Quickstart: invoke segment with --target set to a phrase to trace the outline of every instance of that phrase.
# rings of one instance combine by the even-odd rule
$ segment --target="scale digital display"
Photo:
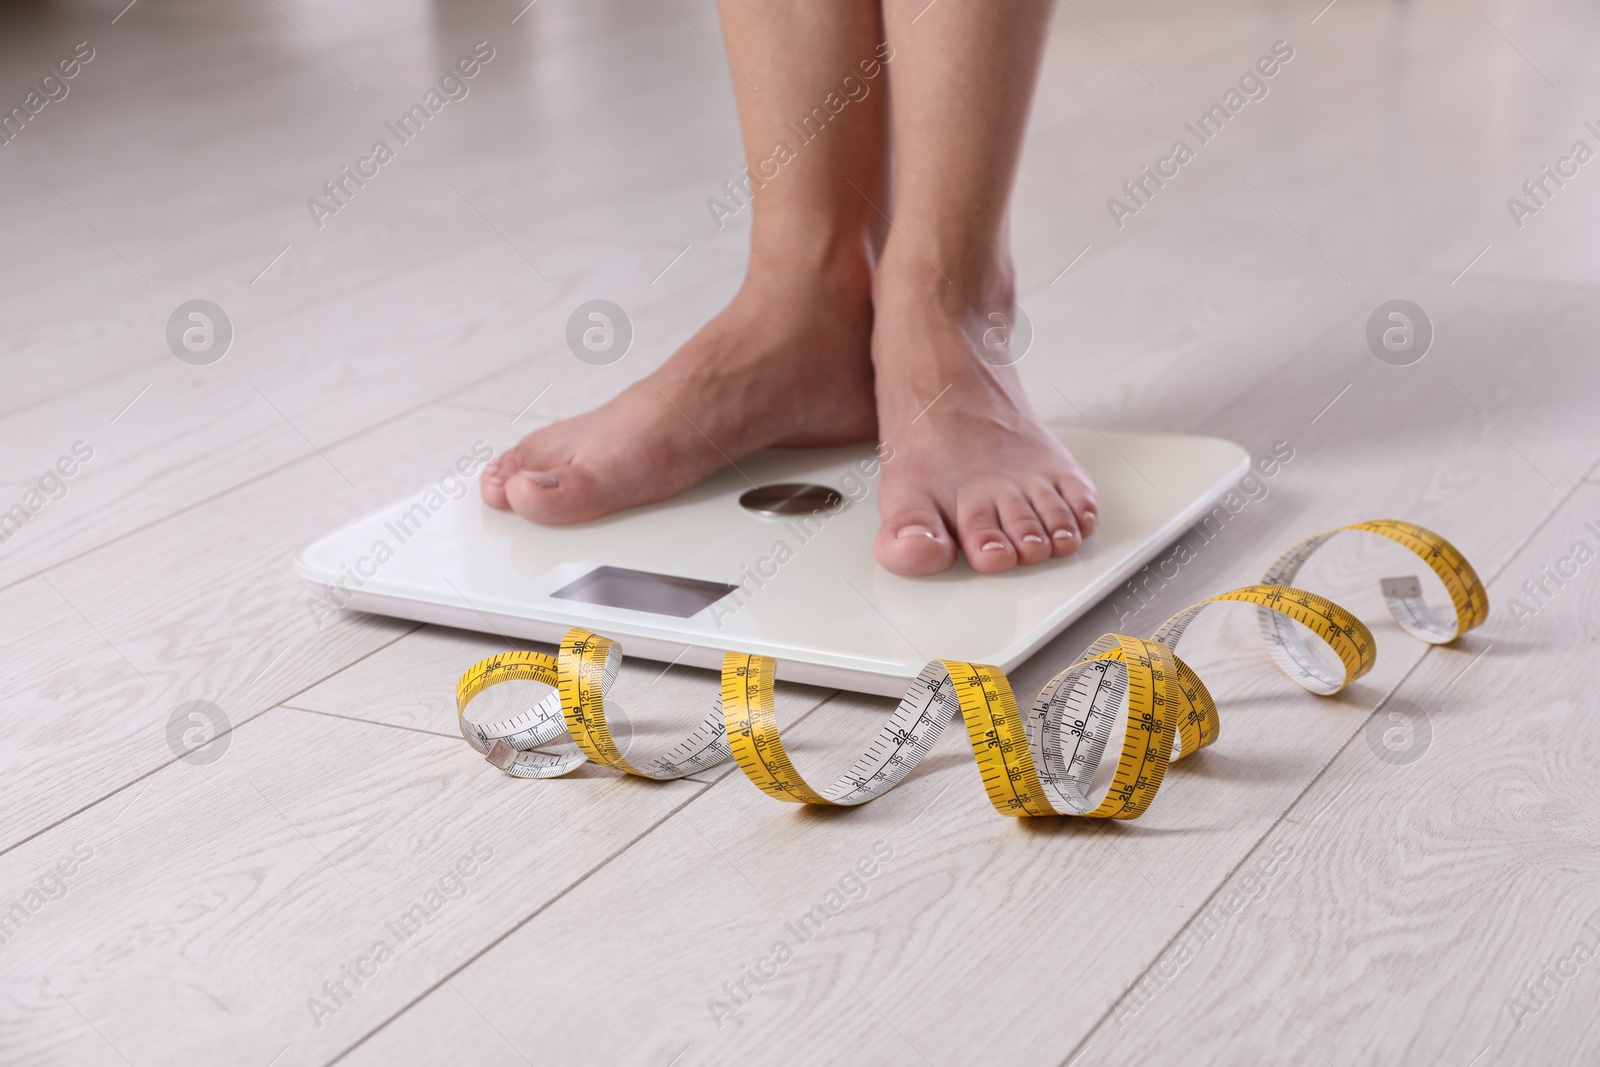
[[[740,587],[736,585],[602,565],[549,595],[554,598],[683,618],[693,616]]]

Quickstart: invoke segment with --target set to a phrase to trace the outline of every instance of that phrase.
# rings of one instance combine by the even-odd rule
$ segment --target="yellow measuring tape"
[[[1024,714],[1002,670],[990,665],[947,660],[928,662],[867,750],[843,776],[821,790],[805,782],[784,749],[775,713],[775,659],[730,651],[724,655],[720,697],[693,732],[667,754],[639,763],[624,757],[607,726],[604,700],[622,662],[617,643],[577,627],[567,633],[556,656],[512,650],[478,662],[463,675],[455,692],[462,735],[494,765],[516,777],[547,778],[565,774],[588,761],[659,781],[680,778],[733,758],[756,787],[774,799],[816,805],[853,806],[878,798],[899,784],[924,757],[959,711],[990,802],[1003,815],[1136,819],[1153,801],[1171,760],[1184,758],[1214,742],[1221,731],[1217,707],[1202,681],[1175,651],[1190,623],[1210,604],[1237,602],[1254,605],[1267,649],[1289,678],[1316,695],[1334,694],[1370,670],[1376,659],[1375,639],[1365,624],[1342,606],[1290,584],[1310,555],[1341,531],[1367,532],[1396,541],[1422,559],[1446,586],[1456,619],[1446,623],[1424,602],[1416,575],[1381,579],[1383,597],[1397,624],[1426,643],[1444,644],[1487,620],[1487,591],[1469,563],[1448,541],[1419,525],[1381,519],[1327,531],[1298,542],[1270,565],[1262,581],[1191,605],[1164,622],[1149,640],[1107,633],[1044,687]],[[497,723],[478,724],[466,717],[467,704],[483,690],[510,679],[541,682],[553,691],[531,709]],[[1122,726],[1122,750],[1098,800],[1094,781],[1114,731]],[[1307,632],[1329,648],[1339,667],[1306,644]],[[564,734],[577,750],[544,750]]]

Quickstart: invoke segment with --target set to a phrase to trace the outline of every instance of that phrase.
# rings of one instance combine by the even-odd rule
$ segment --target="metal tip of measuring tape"
[[[1380,580],[1381,590],[1384,597],[1404,600],[1422,597],[1422,588],[1419,580],[1415,575],[1408,576],[1384,578]]]
[[[495,741],[486,756],[486,761],[503,771],[508,771],[512,765],[518,751],[502,738]]]

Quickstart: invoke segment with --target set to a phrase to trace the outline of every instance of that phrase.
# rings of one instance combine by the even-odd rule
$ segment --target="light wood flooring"
[[[1569,1064],[1600,1062],[1600,964],[1589,957],[1600,930],[1600,561],[1522,613],[1511,600],[1600,526],[1600,161],[1583,165],[1518,227],[1505,203],[1582,141],[1600,150],[1600,11],[1577,0],[1065,2],[1054,24],[1014,206],[1021,297],[1037,333],[1021,371],[1040,409],[1062,421],[1216,434],[1294,459],[1147,604],[1113,597],[1014,674],[1024,698],[1107,629],[1146,635],[1174,609],[1254,579],[1283,546],[1331,524],[1400,516],[1444,532],[1478,565],[1494,602],[1489,624],[1449,647],[1425,649],[1388,621],[1375,585],[1397,556],[1355,537],[1332,544],[1301,579],[1367,618],[1381,644],[1376,670],[1334,699],[1310,698],[1274,670],[1245,610],[1208,613],[1184,649],[1223,709],[1219,744],[1173,770],[1149,814],[1134,823],[1003,819],[990,810],[959,732],[887,799],[848,813],[800,810],[766,800],[732,766],[662,785],[590,769],[551,783],[511,781],[479,760],[456,735],[452,683],[499,638],[347,614],[319,628],[288,562],[293,547],[434,478],[481,439],[501,448],[539,424],[587,409],[657,364],[732,294],[743,268],[749,213],[717,231],[704,204],[741,165],[728,73],[710,0],[392,2],[85,0],[0,7],[0,107],[12,108],[81,41],[94,56],[0,153],[0,512],[19,502],[78,441],[93,454],[0,552],[0,924],[0,1062],[7,1064],[979,1064]],[[304,204],[481,39],[496,53],[458,99],[319,230]],[[1295,57],[1121,230],[1105,204],[1281,39]],[[892,702],[786,685],[779,710],[814,781],[847,766]],[[637,745],[664,744],[700,716],[716,679],[698,670],[630,660],[621,683]],[[596,295],[629,309],[635,350],[613,367],[579,365],[563,341],[568,312]],[[223,306],[236,332],[227,357],[203,368],[175,360],[163,332],[174,307],[198,297]],[[1437,334],[1420,363],[1386,366],[1365,345],[1368,314],[1394,297],[1423,306]],[[180,761],[168,741],[173,710],[202,699],[228,717],[215,761]],[[1432,740],[1415,763],[1384,763],[1369,742],[1397,708],[1427,715]],[[873,856],[850,901],[802,944],[788,927]],[[794,954],[730,1016],[714,1006],[782,940]]]

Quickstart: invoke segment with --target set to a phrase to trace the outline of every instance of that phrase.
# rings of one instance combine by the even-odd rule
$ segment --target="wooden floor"
[[[376,3],[39,2],[0,9],[0,106],[10,110],[81,40],[94,54],[0,153],[0,512],[23,502],[61,458],[90,452],[0,551],[0,1060],[7,1064],[519,1064],[523,1063],[1546,1064],[1600,1061],[1600,884],[1599,563],[1517,612],[1512,600],[1600,527],[1600,162],[1580,167],[1519,222],[1506,204],[1582,141],[1600,148],[1600,11],[1577,0],[1066,3],[1056,19],[1015,203],[1017,261],[1037,340],[1020,368],[1041,410],[1064,421],[1221,434],[1261,454],[1286,441],[1294,459],[1148,603],[1120,593],[1039,653],[1013,680],[1028,695],[1102,631],[1148,634],[1173,609],[1255,578],[1281,547],[1328,525],[1403,516],[1450,536],[1491,585],[1491,621],[1452,646],[1425,650],[1386,619],[1375,581],[1396,558],[1356,537],[1329,546],[1302,579],[1366,617],[1380,639],[1377,669],[1336,698],[1310,698],[1271,667],[1246,611],[1207,614],[1185,650],[1222,705],[1222,740],[1170,774],[1151,812],[1134,823],[1002,819],[988,807],[963,739],[952,733],[902,788],[865,809],[831,814],[768,802],[733,768],[659,785],[592,769],[544,784],[509,780],[471,753],[454,731],[453,679],[499,639],[348,614],[319,625],[288,565],[294,546],[434,478],[481,439],[500,448],[541,423],[586,409],[654,366],[731,294],[742,272],[748,212],[718,231],[705,205],[742,162],[710,0]],[[495,51],[469,88],[319,229],[305,204],[482,39]],[[816,777],[847,766],[891,703],[791,685],[780,696],[797,756]],[[1121,229],[1105,205],[1281,40],[1294,58]],[[715,679],[638,660],[623,670],[636,745],[664,743],[701,715]],[[637,328],[633,353],[611,368],[579,365],[563,342],[570,309],[599,295],[624,305]],[[1372,309],[1397,297],[1424,307],[1437,338],[1418,364],[1381,364],[1364,341]],[[225,308],[236,334],[224,360],[190,367],[167,350],[167,317],[196,297]],[[216,704],[227,724],[199,761],[176,758],[168,723],[192,700]],[[1400,709],[1431,730],[1420,760],[1385,763],[1375,743]],[[844,884],[853,898],[804,942],[788,926]],[[763,985],[747,979],[780,941],[792,950]]]

